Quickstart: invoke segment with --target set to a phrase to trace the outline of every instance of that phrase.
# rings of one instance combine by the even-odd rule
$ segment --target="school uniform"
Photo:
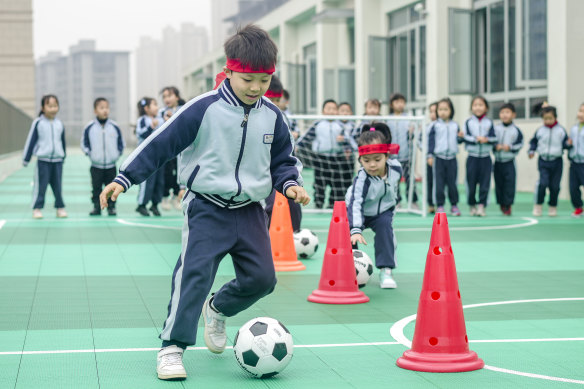
[[[538,168],[540,177],[536,185],[536,204],[540,205],[544,202],[546,190],[549,188],[550,195],[549,200],[549,206],[557,207],[560,184],[563,168],[563,150],[570,147],[567,144],[568,136],[566,130],[556,122],[552,127],[542,126],[535,132],[534,136],[530,141],[529,155],[533,155],[536,151],[539,155],[538,162]]]
[[[91,166],[90,170],[92,185],[92,199],[95,209],[100,209],[100,204],[99,197],[103,186],[112,182],[116,176],[116,162],[121,157],[125,144],[122,134],[118,125],[110,119],[102,120],[96,118],[85,127],[81,141],[81,149],[91,159]],[[115,202],[108,198],[108,208],[115,208]]]
[[[584,185],[584,125],[578,124],[571,128],[570,133],[570,139],[572,139],[572,146],[569,151],[569,158],[571,162],[569,180],[570,193],[572,205],[577,209],[583,207],[582,195],[579,187]]]
[[[51,120],[42,114],[33,121],[25,145],[23,159],[23,165],[27,166],[34,154],[37,158],[37,167],[35,171],[32,204],[32,209],[40,209],[44,208],[46,188],[50,185],[55,198],[55,208],[64,208],[65,206],[62,196],[62,174],[63,162],[66,155],[65,129],[62,122],[57,118]]]
[[[371,228],[374,232],[375,263],[377,268],[396,268],[396,258],[395,254],[397,245],[393,227],[393,220],[394,210],[397,203],[398,186],[402,176],[402,169],[399,161],[388,159],[386,167],[387,177],[371,176],[362,167],[358,172],[351,187],[347,191],[345,200],[347,205],[347,211],[351,235],[356,234],[362,234],[364,229]]]
[[[427,203],[430,207],[434,207],[433,192],[433,167],[426,163],[426,179],[427,199]],[[423,140],[422,133],[421,131],[418,138],[418,149],[422,152],[422,144]],[[435,121],[431,121],[425,130],[428,135]],[[425,157],[427,158],[427,154]]]
[[[491,152],[493,145],[497,143],[497,139],[492,121],[484,115],[480,118],[474,115],[465,122],[464,134],[463,138],[468,155],[466,163],[466,178],[468,203],[471,207],[477,204],[487,205],[488,195],[490,187],[492,168]],[[487,137],[487,143],[480,143],[476,141],[477,137]],[[479,187],[479,198],[477,203],[476,194],[477,184]]]
[[[167,163],[164,167],[164,182],[163,197],[166,197],[170,195],[171,189],[175,196],[179,194],[180,188],[178,182],[177,172],[178,170],[178,164],[177,160],[179,157],[174,158]],[[158,118],[160,123],[164,123],[166,113],[169,112],[172,114],[176,113],[180,108],[182,106],[176,106],[178,107],[170,108],[166,107],[159,110]]]
[[[410,186],[411,154],[412,137],[410,133],[410,122],[402,120],[388,120],[386,123],[389,127],[392,139],[392,143],[397,144],[400,146],[397,156],[393,157],[399,161],[403,170],[403,175],[406,185],[406,196],[408,195]],[[413,198],[413,202],[415,203],[419,200],[414,185]],[[398,193],[397,202],[400,203],[402,198],[401,193],[398,188]],[[408,116],[404,112],[401,116]]]
[[[150,201],[154,207],[161,202],[164,192],[164,183],[165,173],[164,166],[163,166],[152,173],[153,174],[144,181],[140,183],[137,201],[139,206],[146,206]],[[136,134],[138,138],[138,144],[139,146],[157,129],[152,126],[152,118],[146,115],[142,115],[138,120],[136,130]],[[160,125],[161,121],[158,117],[158,122]]]
[[[458,152],[458,143],[463,142],[458,137],[459,128],[457,123],[453,121],[446,122],[441,119],[437,119],[433,124],[430,129],[428,137],[428,157],[433,157],[432,171],[434,184],[433,189],[433,201],[439,207],[444,206],[445,200],[445,188],[447,188],[450,202],[452,206],[458,205],[459,197],[457,186],[457,163],[456,156]]]
[[[172,289],[167,318],[160,336],[166,343],[191,345],[195,343],[198,322],[203,304],[212,286],[219,263],[225,255],[231,254],[237,277],[224,285],[214,294],[213,306],[224,315],[232,316],[245,309],[273,290],[276,282],[265,213],[259,202],[267,197],[273,188],[284,194],[289,187],[302,184],[301,171],[302,165],[292,154],[292,142],[280,110],[266,98],[259,99],[253,106],[245,105],[236,97],[227,79],[218,89],[201,95],[189,101],[161,127],[155,131],[125,160],[115,181],[127,189],[132,185],[142,182],[165,163],[180,153],[179,180],[189,190],[182,203],[185,216],[182,235],[182,250],[173,274]]]
[[[512,123],[507,124],[501,123],[494,128],[498,144],[511,146],[509,151],[500,150],[496,151],[493,147],[493,152],[495,156],[494,171],[495,191],[498,204],[505,207],[510,206],[514,203],[514,199],[516,188],[516,173],[515,158],[519,151],[523,146],[523,135],[519,128]]]

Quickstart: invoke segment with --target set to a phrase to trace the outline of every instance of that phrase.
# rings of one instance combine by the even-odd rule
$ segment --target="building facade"
[[[129,52],[95,51],[95,41],[84,40],[75,45],[70,47],[69,55],[62,55],[56,52],[52,52],[39,59],[36,66],[36,79],[37,111],[40,110],[40,98],[46,94],[54,94],[59,98],[60,106],[59,116],[66,128],[67,140],[75,145],[79,144],[83,128],[94,116],[93,101],[98,97],[105,97],[110,103],[110,117],[120,125],[123,134],[126,139],[131,139],[129,95]]]
[[[497,119],[499,106],[505,102],[513,102],[517,108],[517,124],[523,132],[527,142],[517,159],[519,190],[532,191],[537,179],[537,161],[527,159],[527,143],[541,124],[537,109],[544,100],[558,108],[559,122],[567,128],[572,127],[578,107],[584,100],[584,72],[578,69],[584,58],[584,36],[581,32],[581,20],[584,15],[584,1],[572,0],[305,0],[287,2],[258,20],[257,24],[266,29],[279,47],[279,60],[277,72],[291,95],[291,110],[296,113],[319,113],[321,104],[327,97],[353,103],[356,115],[363,113],[363,104],[367,98],[379,98],[384,104],[382,112],[387,113],[387,100],[392,93],[399,92],[407,97],[409,110],[417,114],[424,113],[428,104],[447,95],[453,100],[456,110],[455,119],[461,126],[469,116],[472,95],[483,94],[490,103],[490,116]],[[214,75],[221,70],[225,62],[222,50],[218,48],[200,60],[185,76],[186,96],[193,97],[210,89]],[[459,158],[459,179],[463,183],[465,154]],[[563,178],[562,196],[567,195],[567,177]]]
[[[34,116],[35,103],[34,78],[33,31],[32,0],[11,1],[7,0],[0,0],[0,57],[0,95],[30,116]]]

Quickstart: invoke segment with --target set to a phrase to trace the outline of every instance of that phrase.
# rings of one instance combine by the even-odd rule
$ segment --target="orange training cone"
[[[364,303],[370,300],[358,287],[354,262],[352,252],[346,206],[344,201],[336,201],[334,205],[333,216],[330,224],[326,250],[318,289],[313,291],[307,300],[315,303],[338,304],[351,304]]]
[[[280,193],[276,192],[269,231],[271,243],[272,255],[276,271],[297,271],[306,269],[304,264],[298,260],[294,245],[292,225],[291,220],[289,207],[287,199]]]
[[[475,352],[469,350],[461,299],[457,279],[454,257],[450,241],[447,218],[445,213],[436,213],[433,225],[429,251],[427,257],[422,289],[419,301],[414,335],[411,349],[406,351],[396,362],[399,367],[410,370],[430,372],[461,372],[475,370],[483,368],[484,363]]]

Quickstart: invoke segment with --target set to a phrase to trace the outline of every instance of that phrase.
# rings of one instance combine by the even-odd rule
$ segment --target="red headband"
[[[366,145],[358,147],[359,156],[371,154],[386,154],[384,153],[397,154],[399,151],[399,144],[372,144],[370,145]]]
[[[283,93],[283,91],[277,92],[273,92],[275,91],[268,90],[264,95],[265,97],[270,98],[278,98],[282,97]]]
[[[213,89],[217,89],[226,78],[228,76],[222,71],[216,75],[215,78],[215,85]]]
[[[226,67],[231,70],[236,72],[245,73],[262,73],[273,74],[275,71],[275,64],[272,64],[271,67],[267,68],[252,69],[248,64],[244,66],[240,60],[236,58],[228,58],[226,62]]]

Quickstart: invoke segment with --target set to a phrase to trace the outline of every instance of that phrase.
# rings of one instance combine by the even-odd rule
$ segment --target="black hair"
[[[137,104],[138,112],[139,116],[141,116],[146,115],[145,108],[147,106],[149,106],[154,99],[149,97],[143,97]]]
[[[508,109],[512,111],[514,113],[516,113],[516,110],[514,104],[510,102],[508,102],[503,104],[502,104],[499,109],[499,113],[500,112],[504,109]]]
[[[552,106],[541,107],[541,117],[542,117],[547,113],[552,113],[557,120],[557,112],[556,107]]]
[[[290,98],[289,92],[285,89],[284,88],[282,92],[283,94],[283,98],[287,100],[291,99]]]
[[[95,99],[93,105],[94,109],[96,109],[98,104],[103,101],[109,104],[109,101],[104,97],[99,97]]]
[[[267,32],[256,25],[249,24],[242,28],[238,28],[236,34],[229,38],[224,44],[224,50],[225,54],[228,59],[237,59],[241,62],[243,66],[248,66],[253,69],[270,68],[276,65],[277,59],[278,49],[276,45],[269,36]]]
[[[275,93],[283,93],[283,86],[280,80],[276,75],[272,75],[272,76],[268,90]]]
[[[162,94],[166,91],[167,91],[173,94],[177,97],[178,101],[177,104],[180,106],[184,105],[186,103],[184,99],[180,96],[180,93],[177,87],[173,86],[166,86],[168,87],[164,87],[160,92],[160,94]]]
[[[475,100],[479,99],[482,100],[486,107],[487,111],[489,110],[489,104],[485,97],[481,95],[478,95],[474,96],[471,102],[471,110],[472,108],[472,104],[473,104]]]
[[[337,102],[333,99],[327,99],[323,102],[322,106],[322,110],[324,110],[325,106],[329,103],[334,103],[338,108],[338,106]]]
[[[390,96],[389,101],[389,111],[390,113],[394,113],[394,111],[392,107],[392,103],[395,101],[400,100],[404,100],[405,103],[407,101],[404,95],[400,93],[394,93]]]
[[[338,104],[339,107],[343,105],[348,105],[352,112],[353,110],[352,105],[348,102],[345,101]]]
[[[48,104],[51,98],[54,98],[57,103],[58,107],[59,106],[59,102],[57,96],[52,94],[50,94],[42,96],[41,101],[41,111],[40,109],[39,115],[40,117],[43,113],[43,108],[45,104]]]
[[[454,112],[454,107],[452,101],[447,97],[440,99],[437,103],[437,110],[440,103],[446,103],[449,107],[451,111],[449,119],[453,119],[455,111]]]
[[[381,102],[380,100],[375,98],[372,98],[367,100],[366,101],[364,106],[366,107],[369,103],[371,103],[379,108],[381,108]]]
[[[361,129],[361,134],[358,141],[358,146],[381,143],[379,144],[386,144],[391,143],[392,139],[390,129],[385,123],[375,122],[375,123],[363,125]],[[373,131],[370,129],[374,129]]]
[[[431,103],[428,105],[428,108],[431,108],[432,106],[436,106],[437,109],[438,101],[435,101]]]

